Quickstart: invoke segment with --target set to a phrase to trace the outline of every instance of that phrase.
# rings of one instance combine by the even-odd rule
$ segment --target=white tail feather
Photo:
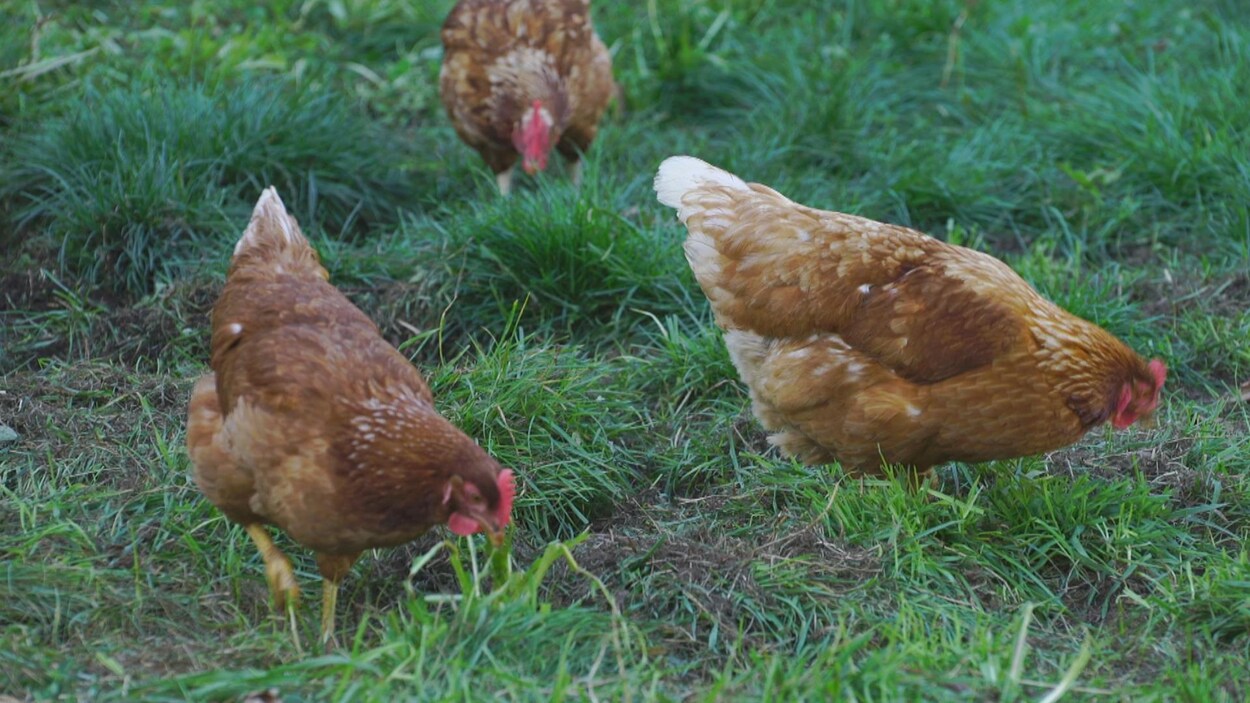
[[[275,188],[271,186],[263,191],[254,208],[249,224],[238,241],[234,250],[236,256],[244,249],[257,243],[262,233],[274,232],[276,224],[276,231],[280,232],[286,243],[306,242],[297,224],[287,211]]]
[[[666,159],[661,163],[654,181],[654,186],[659,202],[678,210],[678,217],[684,222],[694,209],[683,205],[684,196],[694,190],[706,185],[722,186],[744,191],[749,189],[747,183],[737,176],[694,157],[686,156],[674,156]]]

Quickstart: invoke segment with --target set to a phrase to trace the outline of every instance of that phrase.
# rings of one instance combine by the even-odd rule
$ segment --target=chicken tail
[[[674,156],[666,159],[661,163],[654,182],[654,187],[659,201],[663,204],[678,210],[678,217],[684,224],[693,212],[707,208],[703,202],[695,203],[684,202],[686,195],[705,186],[722,186],[731,190],[748,191],[749,187],[745,181],[733,174],[691,156]]]
[[[321,266],[317,255],[303,234],[295,218],[289,214],[275,188],[271,186],[263,191],[255,207],[249,224],[236,244],[231,270],[246,265],[256,265],[290,273],[308,272],[325,278],[325,271]]]
[[[726,261],[720,241],[725,229],[736,219],[735,202],[737,197],[750,194],[750,186],[737,176],[691,156],[673,156],[661,163],[654,184],[658,200],[663,204],[675,208],[679,219],[687,226],[688,234],[684,250],[688,262],[712,304],[718,323],[728,327],[727,297],[723,288],[723,271]]]
[[[663,161],[654,182],[659,202],[674,208],[689,232],[683,248],[689,265],[712,306],[718,324],[727,328],[749,329],[767,337],[807,334],[829,315],[825,301],[850,300],[846,291],[836,290],[824,295],[806,289],[800,282],[830,281],[849,289],[841,279],[808,275],[828,256],[828,242],[818,243],[812,234],[820,224],[788,198],[765,186],[746,182],[735,175],[688,156],[675,156]]]

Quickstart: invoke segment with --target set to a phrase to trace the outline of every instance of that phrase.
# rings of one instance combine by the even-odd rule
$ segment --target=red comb
[[[1155,359],[1148,363],[1148,368],[1155,380],[1156,384],[1156,388],[1162,387],[1166,379],[1167,373],[1166,366],[1162,360]]]
[[[509,469],[504,469],[497,478],[497,484],[500,494],[500,499],[496,516],[499,528],[504,527],[509,521],[515,493],[515,480],[513,472]]]

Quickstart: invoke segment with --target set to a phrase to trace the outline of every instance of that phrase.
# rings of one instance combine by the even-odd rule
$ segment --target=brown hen
[[[553,145],[572,165],[574,184],[581,184],[581,155],[589,149],[609,101],[618,91],[613,79],[610,54],[592,27],[588,0],[461,0],[451,11],[441,31],[444,53],[440,79],[441,98],[459,137],[478,152],[496,175],[501,194],[508,195],[516,162],[521,157],[524,170],[531,174],[545,169]]]
[[[754,412],[778,448],[810,464],[838,461],[853,474],[878,473],[883,462],[906,466],[921,476],[935,465],[954,460],[976,462],[1042,453],[1066,446],[1106,420],[1121,430],[1154,412],[1167,372],[1162,360],[1148,362],[1102,328],[1065,311],[1045,299],[1001,261],[980,252],[948,244],[915,231],[849,215],[804,207],[761,184],[752,184],[692,157],[676,156],[662,163],[654,183],[660,202],[674,208],[689,230],[684,253],[712,307],[736,368],[750,390]]]
[[[323,581],[322,640],[332,638],[338,585],[365,549],[403,544],[440,523],[463,535],[484,529],[497,544],[509,519],[514,490],[512,474],[436,411],[429,388],[413,365],[383,339],[375,325],[328,281],[328,274],[273,188],[261,195],[246,230],[236,246],[224,288],[212,314],[211,365],[213,372],[199,379],[190,401],[187,439],[195,480],[206,497],[231,520],[244,526],[263,556],[269,587],[279,608],[298,599],[299,590],[289,561],[273,543],[264,526],[274,525],[314,552]]]

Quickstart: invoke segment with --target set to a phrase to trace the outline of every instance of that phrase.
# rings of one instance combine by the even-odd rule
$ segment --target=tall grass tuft
[[[638,408],[616,377],[629,374],[627,359],[615,365],[598,363],[573,348],[560,350],[531,346],[531,342],[518,333],[515,339],[504,339],[477,357],[470,368],[444,365],[432,374],[429,381],[448,417],[503,463],[516,468],[522,487],[517,502],[517,521],[541,539],[568,538],[585,529],[594,520],[608,515],[631,491],[638,459],[627,445],[642,429]]]
[[[479,209],[470,217],[453,220],[445,236],[451,245],[462,249],[462,269],[454,274],[459,281],[457,315],[499,330],[504,325],[516,303],[526,304],[526,322],[562,332],[589,326],[609,325],[630,328],[648,321],[642,311],[659,315],[680,313],[690,307],[690,292],[696,289],[680,251],[680,241],[668,231],[642,229],[623,216],[567,189],[552,188]]]
[[[0,169],[0,201],[7,202],[16,231],[28,233],[44,232],[59,243],[61,265],[93,284],[134,295],[150,290],[155,280],[175,267],[194,242],[214,237],[224,240],[231,238],[257,194],[267,185],[275,185],[306,228],[347,236],[365,224],[391,221],[406,195],[399,167],[402,150],[341,98],[314,87],[294,88],[268,80],[230,86],[210,81],[188,85],[159,80],[119,89],[98,90],[90,87],[63,115],[15,137],[8,164]]]

